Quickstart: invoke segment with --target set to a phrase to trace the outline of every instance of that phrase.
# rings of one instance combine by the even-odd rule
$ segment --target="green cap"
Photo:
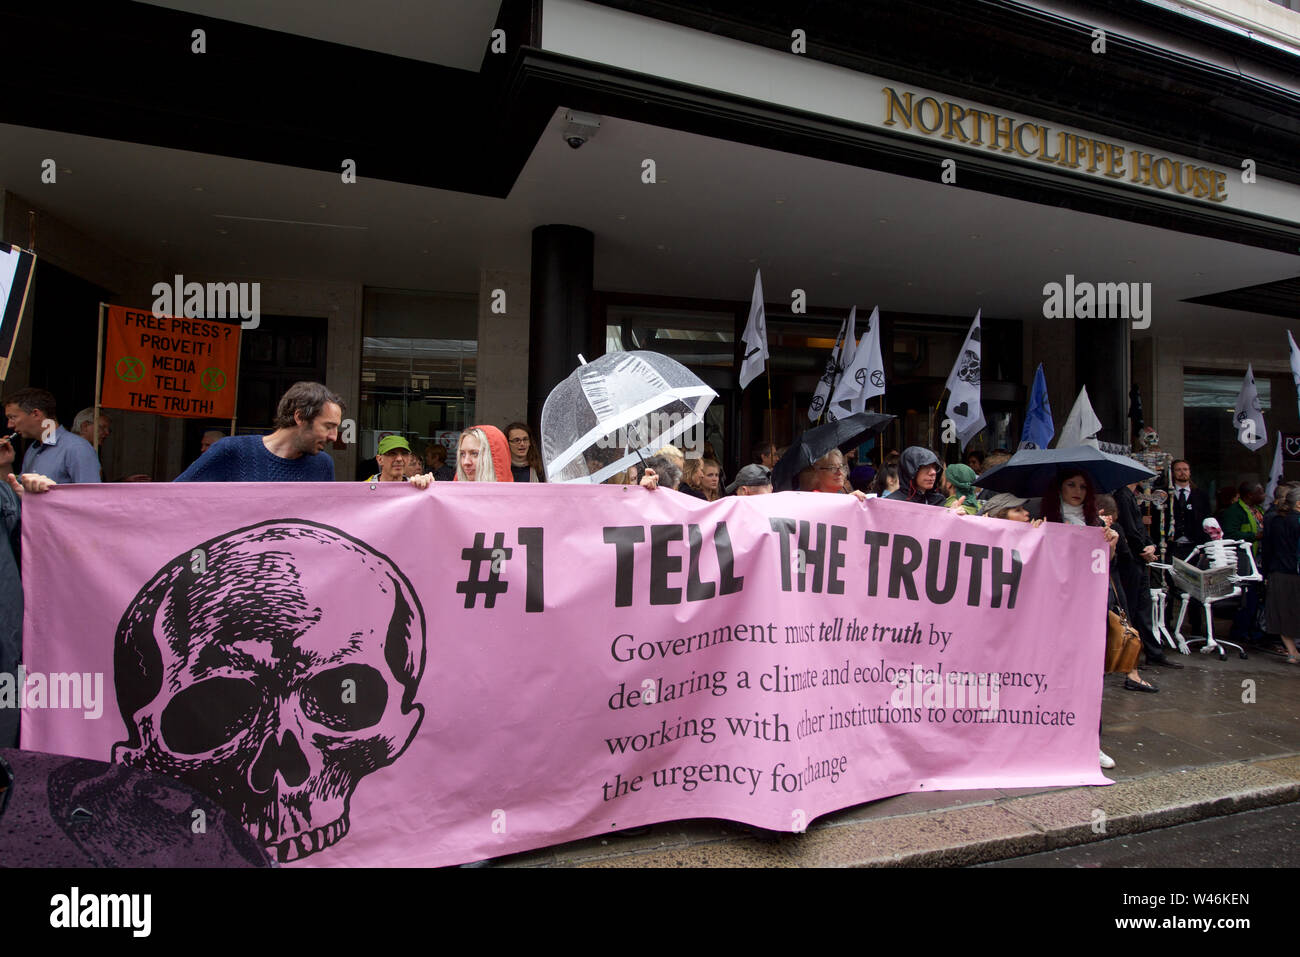
[[[958,495],[965,495],[968,499],[973,501],[974,492],[973,488],[978,476],[970,467],[963,464],[954,464],[946,467],[944,477],[957,489]]]
[[[395,450],[400,449],[410,452],[410,447],[406,439],[399,435],[389,435],[382,439],[378,445],[378,454],[382,455],[387,454]]]

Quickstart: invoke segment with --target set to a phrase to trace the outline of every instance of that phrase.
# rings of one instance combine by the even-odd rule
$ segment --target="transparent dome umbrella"
[[[597,484],[639,462],[702,423],[704,412],[717,393],[679,362],[664,355],[648,351],[612,352],[589,363],[579,357],[583,363],[549,393],[543,408],[541,422],[542,455],[549,481]]]

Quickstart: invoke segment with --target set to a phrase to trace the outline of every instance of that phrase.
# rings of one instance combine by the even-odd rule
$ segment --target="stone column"
[[[1128,343],[1129,321],[1122,319],[1078,319],[1075,323],[1075,394],[1061,412],[1062,418],[1068,414],[1079,389],[1086,386],[1092,407],[1103,427],[1098,437],[1101,441],[1128,444]]]
[[[475,422],[501,427],[528,415],[528,391],[530,332],[529,274],[525,272],[486,268],[480,271],[478,305]]]
[[[528,375],[528,412],[530,421],[540,423],[542,407],[549,392],[573,370],[579,354],[588,350],[593,290],[594,236],[589,230],[565,225],[547,225],[535,228],[532,238],[531,307],[529,323],[532,347],[529,354]]]

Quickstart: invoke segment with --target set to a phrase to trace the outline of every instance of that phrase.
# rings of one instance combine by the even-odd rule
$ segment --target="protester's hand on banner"
[[[955,515],[966,514],[964,506],[965,496],[963,495],[956,500],[951,506],[947,506],[947,509]]]
[[[851,494],[855,497],[859,503],[864,503],[867,501],[867,497],[865,493],[859,490],[854,489]]]
[[[1116,546],[1120,535],[1110,527],[1106,527],[1103,531],[1104,537],[1109,547],[1110,555],[1111,559],[1115,558]]]
[[[432,473],[424,473],[413,476],[408,479],[408,484],[420,489],[426,489],[435,480]]]
[[[18,476],[11,473],[8,477],[10,484],[20,496],[25,491],[36,493],[45,492],[59,484],[47,477],[36,473],[26,473],[21,476],[21,482]]]
[[[658,476],[654,469],[647,467],[639,483],[643,487],[653,490],[658,487]]]

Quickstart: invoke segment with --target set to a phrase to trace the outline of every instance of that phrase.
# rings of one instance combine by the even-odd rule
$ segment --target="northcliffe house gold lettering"
[[[1220,204],[1228,199],[1224,172],[1140,150],[1086,136],[1050,129],[1044,124],[1017,120],[1011,117],[927,96],[916,99],[911,91],[901,93],[890,87],[881,87],[885,98],[885,126],[894,126],[943,139],[971,148],[983,148],[1061,167],[1134,183]]]

